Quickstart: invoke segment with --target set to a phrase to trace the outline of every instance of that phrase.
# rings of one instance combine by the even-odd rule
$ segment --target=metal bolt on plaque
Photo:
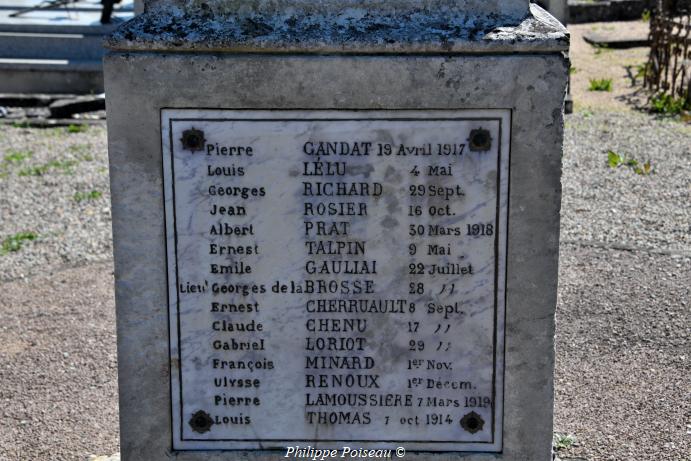
[[[470,151],[482,152],[489,151],[492,145],[492,138],[489,131],[482,128],[471,130],[468,140]]]
[[[480,415],[474,412],[470,412],[461,419],[460,423],[464,430],[472,434],[474,434],[482,430],[484,426],[485,422]]]
[[[189,150],[193,152],[202,150],[206,141],[203,131],[196,129],[193,127],[189,130],[183,131],[181,141],[184,149]]]
[[[194,413],[189,421],[189,424],[194,431],[200,433],[205,433],[209,431],[211,427],[214,423],[212,419],[209,414],[202,410],[200,410]]]

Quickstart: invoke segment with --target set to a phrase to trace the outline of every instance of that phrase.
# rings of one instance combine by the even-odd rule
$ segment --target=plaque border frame
[[[285,446],[293,442],[328,443],[334,442],[372,444],[444,444],[493,445],[498,442],[497,448],[485,451],[471,449],[459,450],[444,448],[437,450],[407,450],[412,453],[453,453],[494,454],[503,452],[503,429],[505,424],[506,326],[508,286],[508,277],[511,159],[513,116],[514,110],[509,108],[474,109],[428,109],[270,109],[194,107],[161,107],[159,111],[161,132],[161,155],[165,158],[164,136],[167,129],[170,158],[173,222],[172,220],[175,260],[177,344],[179,357],[181,340],[180,335],[179,286],[178,273],[176,208],[175,201],[173,122],[189,121],[210,122],[315,122],[418,121],[492,121],[498,123],[497,158],[497,183],[496,224],[501,223],[501,192],[503,147],[506,143],[506,206],[503,224],[504,255],[503,292],[503,328],[502,349],[501,412],[497,412],[496,404],[497,384],[497,349],[498,331],[500,236],[501,232],[496,231],[494,241],[494,303],[492,389],[492,423],[491,440],[482,442],[465,442],[453,440],[435,441],[422,440],[308,439],[198,439],[184,438],[182,366],[178,366],[179,419],[180,439],[175,439],[176,419],[174,415],[173,362],[171,343],[171,319],[169,242],[168,227],[166,160],[161,165],[165,247],[166,273],[166,302],[168,317],[168,356],[170,396],[169,405],[171,420],[171,446],[173,450],[183,452],[225,451],[230,452],[247,451],[252,452],[285,450]],[[175,118],[169,116],[164,130],[165,111],[226,112],[256,114],[261,113],[265,114],[344,113],[410,113],[493,113],[497,116],[453,116],[421,118],[412,116],[408,117],[314,118],[310,117],[288,118],[183,117]],[[226,442],[273,443],[284,442],[281,447],[239,448],[176,448],[176,442]],[[495,425],[500,414],[502,436],[497,441]]]

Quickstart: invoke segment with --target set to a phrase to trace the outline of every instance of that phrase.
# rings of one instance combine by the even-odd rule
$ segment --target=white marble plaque
[[[288,447],[404,448],[408,450],[495,452],[502,450],[505,287],[508,197],[510,110],[456,111],[259,111],[167,109],[162,111],[162,144],[168,261],[173,447],[178,450],[284,449]]]

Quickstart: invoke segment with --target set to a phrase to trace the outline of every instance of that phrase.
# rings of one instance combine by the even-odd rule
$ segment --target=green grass
[[[84,192],[78,191],[73,195],[73,199],[78,203],[83,201],[96,200],[102,197],[102,192],[96,190],[92,190],[88,192]]]
[[[652,16],[652,12],[648,9],[645,9],[642,14],[641,20],[644,22],[650,22]]]
[[[89,127],[87,124],[70,124],[66,129],[68,133],[81,133],[87,131]]]
[[[71,168],[79,162],[75,160],[53,160],[41,165],[28,167],[23,169],[18,172],[18,176],[41,176],[52,170],[57,170],[63,173],[68,174],[74,173]]]
[[[590,79],[589,82],[590,82],[588,90],[591,91],[601,91],[612,92],[613,87],[612,79]]]
[[[94,159],[93,155],[91,155],[90,150],[91,150],[91,146],[87,144],[73,144],[68,146],[68,150],[77,156],[84,161],[93,161]]]
[[[22,151],[14,150],[10,149],[0,162],[0,178],[4,178],[8,176],[8,169],[13,166],[17,166],[23,163],[26,159],[30,158],[34,154],[30,151]]]
[[[21,164],[25,160],[33,156],[33,152],[29,151],[8,150],[8,152],[3,158],[2,163],[6,165],[13,164]]]
[[[40,166],[34,166],[25,168],[19,171],[19,176],[41,176],[48,172],[48,168],[45,164]]]
[[[32,241],[37,239],[38,235],[32,232],[21,232],[8,237],[3,240],[0,246],[0,254],[6,254],[6,253],[19,251],[22,247],[24,242],[28,241]]]
[[[57,139],[61,139],[67,137],[68,135],[64,127],[56,127],[54,128],[43,128],[38,132],[40,136],[47,138]]]

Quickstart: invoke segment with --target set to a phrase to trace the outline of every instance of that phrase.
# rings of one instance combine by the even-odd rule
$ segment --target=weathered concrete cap
[[[196,9],[207,9],[217,13],[244,14],[251,13],[275,13],[295,11],[301,10],[313,14],[337,14],[352,9],[365,9],[385,13],[409,11],[433,11],[460,12],[478,16],[496,15],[496,17],[508,17],[520,20],[528,14],[529,0],[144,0],[147,11],[167,8],[173,5],[191,12]]]
[[[359,54],[382,53],[481,53],[553,52],[568,49],[569,39],[566,29],[541,8],[524,0],[221,0],[150,0],[146,5],[146,12],[119,27],[104,43],[108,49],[122,51],[155,51],[261,53],[336,53]]]

